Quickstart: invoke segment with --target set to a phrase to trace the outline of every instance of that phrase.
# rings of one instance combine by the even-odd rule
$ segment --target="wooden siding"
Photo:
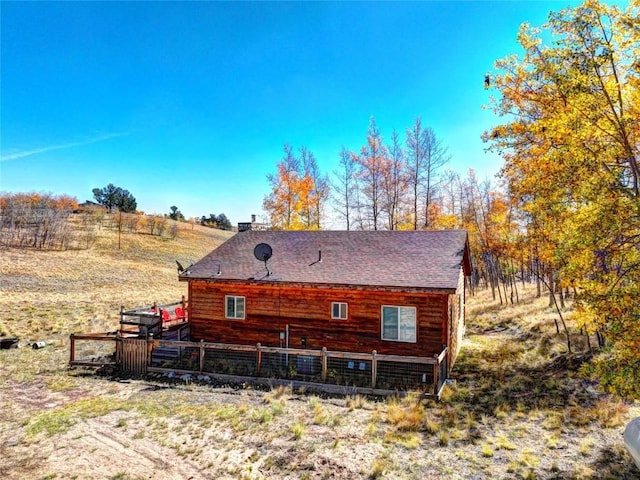
[[[449,351],[448,365],[449,371],[454,364],[460,349],[460,345],[465,329],[465,314],[464,310],[465,298],[465,278],[461,269],[457,290],[455,294],[449,295],[449,309],[450,314],[448,330],[450,333],[450,339],[447,344]]]
[[[191,337],[196,341],[248,344],[260,343],[266,346],[285,346],[279,335],[289,327],[289,347],[294,348],[303,348],[303,338],[307,338],[304,348],[315,349],[325,347],[329,349],[353,352],[370,352],[374,350],[381,354],[426,356],[440,353],[447,342],[446,320],[448,313],[448,294],[406,293],[371,290],[279,286],[260,284],[241,284],[209,282],[200,280],[191,280],[189,287]],[[381,305],[415,306],[417,314],[417,343],[381,341]],[[225,319],[225,295],[242,296],[246,299],[246,318],[242,320]],[[348,302],[348,316],[347,320],[331,319],[331,302]]]

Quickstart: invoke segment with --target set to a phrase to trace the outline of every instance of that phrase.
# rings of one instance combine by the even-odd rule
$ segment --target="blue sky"
[[[262,199],[269,190],[265,177],[283,156],[283,143],[310,148],[324,173],[336,170],[342,145],[354,151],[363,146],[370,117],[374,116],[385,140],[394,128],[402,133],[419,115],[444,143],[452,156],[449,167],[463,174],[471,167],[483,178],[497,173],[501,159],[485,152],[480,134],[500,120],[491,111],[481,109],[490,97],[483,87],[483,77],[497,59],[520,51],[515,38],[521,22],[542,25],[549,11],[575,5],[577,1],[522,1],[386,2],[236,2],[1,2],[1,88],[0,191],[66,193],[83,200],[92,199],[91,189],[113,183],[129,190],[138,199],[138,208],[148,213],[167,213],[174,204],[188,217],[224,212],[234,223],[262,213]]]

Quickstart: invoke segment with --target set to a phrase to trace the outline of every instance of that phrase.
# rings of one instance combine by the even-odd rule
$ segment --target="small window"
[[[336,302],[332,303],[332,319],[347,319],[348,313],[348,304],[346,303],[341,303]]]
[[[245,297],[237,296],[225,296],[226,303],[226,318],[235,319],[245,319]]]
[[[382,339],[385,340],[416,343],[416,307],[383,306],[381,315],[382,319]]]

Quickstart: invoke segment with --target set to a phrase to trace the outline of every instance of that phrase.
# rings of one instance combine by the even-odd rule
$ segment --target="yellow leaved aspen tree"
[[[270,218],[271,229],[280,230],[300,230],[319,229],[324,208],[324,203],[329,196],[328,183],[325,176],[321,175],[312,153],[304,147],[301,148],[302,160],[295,156],[293,149],[290,145],[284,145],[284,158],[276,165],[277,173],[266,175],[272,191],[264,197],[263,208]]]
[[[502,174],[515,205],[524,212],[527,220],[527,239],[546,270],[542,274],[554,300],[555,289],[571,286],[577,294],[575,316],[578,326],[597,337],[602,348],[589,370],[599,377],[603,386],[621,395],[640,397],[640,240],[640,62],[640,4],[633,0],[625,11],[593,0],[587,0],[582,5],[550,14],[548,21],[540,30],[523,24],[518,39],[524,51],[523,57],[511,56],[496,62],[497,73],[493,78],[493,88],[500,94],[493,104],[494,109],[505,121],[483,135],[491,148],[502,153],[505,163]]]

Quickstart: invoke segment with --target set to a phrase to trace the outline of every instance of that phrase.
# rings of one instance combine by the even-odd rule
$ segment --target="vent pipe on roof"
[[[217,263],[217,271],[208,278],[211,278],[215,276],[219,276],[222,274],[221,267],[221,262],[218,260],[212,260]]]
[[[321,263],[322,261],[322,257],[321,250],[319,250],[318,253],[318,260],[317,260],[308,265],[311,266],[317,263]]]

